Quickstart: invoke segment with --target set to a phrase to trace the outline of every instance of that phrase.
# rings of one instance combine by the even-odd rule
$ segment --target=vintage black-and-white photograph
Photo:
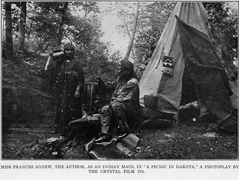
[[[236,160],[238,153],[238,119],[237,103],[238,49],[238,2],[139,2],[47,1],[2,1],[2,30],[1,34],[2,50],[2,94],[2,143],[1,160],[166,160]]]

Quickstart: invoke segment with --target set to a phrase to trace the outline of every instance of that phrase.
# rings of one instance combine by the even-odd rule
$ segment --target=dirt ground
[[[141,129],[138,135],[140,137],[140,141],[134,155],[129,157],[126,156],[125,159],[139,160],[150,159],[164,160],[167,159],[187,160],[198,159],[237,159],[237,134],[233,134],[224,132],[214,132],[210,131],[210,124],[186,123],[182,124],[179,124],[167,129]],[[41,143],[52,137],[56,138],[60,136],[53,133],[50,128],[45,128],[37,129],[37,127],[31,128],[15,127],[15,131],[13,130],[3,134],[2,155],[2,159],[82,159],[86,160],[90,159],[86,151],[84,146],[86,142],[90,141],[92,137],[88,137],[84,135],[79,135],[76,143],[75,141],[69,150],[66,142],[60,156],[53,156],[53,150],[40,145]]]
[[[164,130],[142,130],[141,135],[140,133],[141,138],[140,145],[140,152],[133,157],[135,159],[237,159],[237,134],[230,134],[223,132],[219,133],[213,132],[208,132],[208,125],[188,124],[181,124],[172,128]]]

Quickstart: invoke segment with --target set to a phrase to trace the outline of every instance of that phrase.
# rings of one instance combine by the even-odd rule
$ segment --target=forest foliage
[[[76,58],[80,60],[87,80],[94,76],[99,75],[106,81],[112,81],[115,79],[120,60],[123,58],[118,50],[110,54],[109,44],[101,41],[102,34],[100,17],[102,13],[96,2],[32,2],[2,2],[2,69],[3,75],[2,79],[3,113],[6,118],[13,119],[17,117],[8,117],[13,103],[21,108],[21,118],[24,114],[25,119],[33,118],[37,119],[47,113],[48,107],[53,107],[52,102],[44,68],[48,54],[56,49],[62,48],[63,44],[67,42],[73,43],[76,48]],[[134,61],[136,71],[140,78],[143,71],[150,59],[169,16],[175,6],[176,2],[151,2],[153,3],[140,2],[136,13],[137,3],[115,3],[103,13],[109,13],[116,12],[116,14],[122,21],[122,25],[117,28],[129,37],[133,35],[134,39],[130,55],[130,59]],[[208,26],[212,32],[220,33],[220,41],[224,43],[227,52],[232,60],[237,61],[237,10],[231,8],[228,3],[204,3],[210,19]],[[137,24],[134,35],[132,34],[135,17],[137,14]]]

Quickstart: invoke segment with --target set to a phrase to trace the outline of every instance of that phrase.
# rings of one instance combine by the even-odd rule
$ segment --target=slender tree
[[[26,19],[26,7],[27,3],[25,2],[20,2],[20,7],[21,11],[20,16],[19,34],[19,48],[18,50],[22,53],[24,53],[25,49],[24,46],[25,48],[25,35]]]
[[[5,2],[5,8],[6,24],[6,58],[8,59],[12,59],[13,55],[13,43],[12,30],[12,26],[11,9],[11,2]]]
[[[135,37],[137,26],[138,19],[139,9],[139,3],[138,1],[137,6],[136,12],[135,16],[133,29],[132,34],[130,38],[130,43],[129,43],[125,57],[125,59],[127,59],[128,61],[130,54],[130,53],[132,49]]]

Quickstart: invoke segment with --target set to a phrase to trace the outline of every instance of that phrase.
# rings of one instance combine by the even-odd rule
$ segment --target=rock
[[[49,138],[46,142],[46,143],[51,144],[59,140],[57,139],[59,138]]]
[[[77,134],[81,134],[96,135],[100,132],[100,127],[101,127],[99,118],[99,114],[94,114],[92,115],[83,117],[83,118],[72,121],[69,124],[69,126],[71,130],[70,139],[75,138],[73,137]]]
[[[218,137],[218,134],[215,132],[209,132],[205,134],[202,135],[205,137],[213,138]]]
[[[54,138],[56,137],[52,138],[50,138],[46,140],[46,143],[49,144],[54,144],[59,143],[65,140],[65,137],[63,136],[58,137]]]
[[[169,138],[172,138],[172,135],[170,134],[165,134],[163,135]]]

